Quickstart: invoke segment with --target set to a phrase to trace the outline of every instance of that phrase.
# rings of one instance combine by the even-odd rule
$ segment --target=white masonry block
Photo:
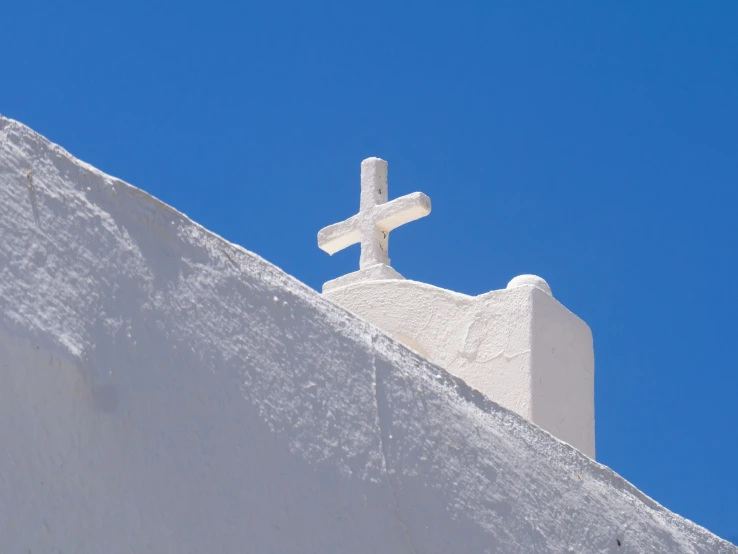
[[[553,298],[550,287],[542,278],[532,275],[522,275],[513,279],[505,289],[472,297],[413,281],[408,281],[391,267],[388,252],[388,238],[390,230],[430,214],[431,200],[423,193],[413,193],[388,202],[387,162],[378,158],[368,158],[361,163],[361,192],[359,213],[344,221],[322,229],[318,235],[318,246],[331,255],[357,242],[361,245],[360,270],[324,283],[324,297],[372,323],[498,403],[514,411],[593,458],[595,454],[594,421],[594,359],[591,333],[587,325]]]
[[[594,418],[594,360],[592,336],[589,327],[554,298],[544,280],[533,276],[522,276],[512,280],[506,289],[493,291],[474,297],[409,280],[384,280],[359,282],[323,291],[326,298],[375,325],[501,405],[514,411],[593,458],[595,454]]]

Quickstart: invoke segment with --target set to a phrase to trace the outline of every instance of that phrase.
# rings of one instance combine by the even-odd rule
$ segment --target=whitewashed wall
[[[590,328],[547,292],[528,284],[493,291],[473,297],[414,281],[394,279],[362,281],[324,291],[325,297],[376,326],[502,406],[515,412],[595,459],[594,357]]]
[[[656,504],[618,476],[510,412],[491,403],[365,323],[359,321],[261,259],[214,236],[142,192],[86,166],[17,123],[0,118],[0,441],[0,552],[112,553],[513,552],[738,552],[736,548]]]

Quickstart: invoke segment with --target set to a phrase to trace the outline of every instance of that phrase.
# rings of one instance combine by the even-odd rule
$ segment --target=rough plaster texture
[[[148,195],[81,162],[18,123],[0,118],[0,418],[0,551],[10,553],[324,553],[601,552],[738,553],[738,549],[657,504],[609,470],[511,412],[491,402],[365,322],[347,313],[261,258],[210,233]]]
[[[551,296],[550,288],[542,279],[532,276],[512,280],[508,288],[473,297],[410,280],[392,280],[361,282],[324,291],[325,297],[382,329],[398,340],[442,367],[491,399],[523,416],[594,459],[595,452],[594,401],[594,357],[590,328]]]

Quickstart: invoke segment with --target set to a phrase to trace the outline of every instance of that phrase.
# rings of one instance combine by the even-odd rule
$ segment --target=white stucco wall
[[[663,508],[612,472],[512,413],[488,401],[462,383],[253,254],[220,239],[144,193],[87,166],[19,124],[0,118],[0,422],[0,552],[76,553],[351,552],[414,553],[511,552],[738,552],[733,546]]]
[[[552,297],[547,286],[545,290],[513,280],[510,287],[473,297],[414,281],[396,279],[361,281],[345,286],[324,290],[325,297],[385,331],[494,401],[528,419],[593,458],[595,454],[594,383],[594,359],[591,333],[589,327]]]

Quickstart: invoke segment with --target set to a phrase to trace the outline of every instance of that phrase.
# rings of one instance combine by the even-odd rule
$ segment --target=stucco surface
[[[0,552],[119,553],[526,552],[605,552],[736,553],[738,549],[658,505],[612,472],[514,414],[490,402],[441,369],[425,361],[377,329],[342,310],[259,257],[212,234],[146,194],[79,161],[18,123],[0,118],[0,408]]]
[[[594,383],[594,356],[590,328],[551,296],[548,285],[519,279],[513,280],[507,289],[493,291],[474,297],[410,280],[359,281],[343,287],[323,289],[325,297],[380,328],[409,347],[450,372],[492,400],[530,420],[594,459],[595,453]]]

